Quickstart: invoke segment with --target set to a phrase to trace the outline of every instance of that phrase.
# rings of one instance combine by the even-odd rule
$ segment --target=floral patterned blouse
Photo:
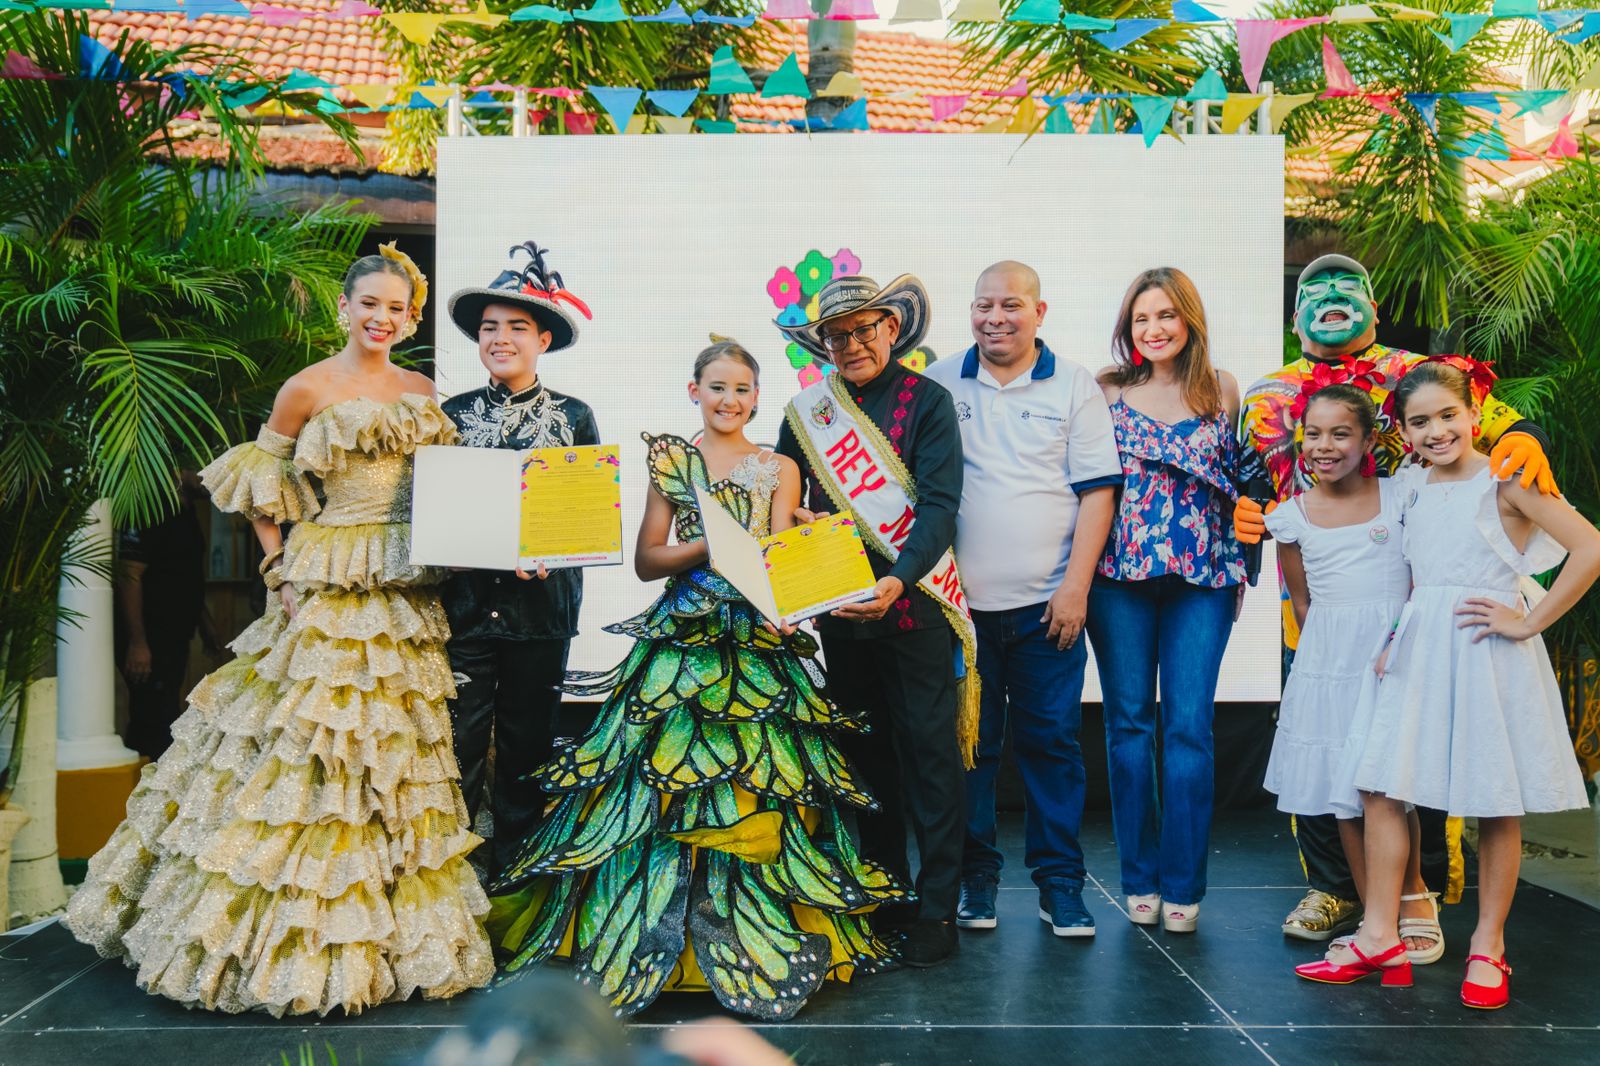
[[[1110,405],[1124,477],[1108,545],[1097,570],[1101,576],[1130,581],[1175,575],[1192,584],[1217,589],[1245,581],[1243,550],[1231,533],[1231,512],[1238,493],[1233,480],[1238,467],[1238,445],[1224,415],[1193,417],[1171,425],[1138,412],[1120,399]]]

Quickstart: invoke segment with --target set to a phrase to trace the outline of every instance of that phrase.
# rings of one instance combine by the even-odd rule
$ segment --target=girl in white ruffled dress
[[[1353,787],[1335,792],[1335,778],[1351,734],[1363,689],[1377,685],[1373,667],[1411,591],[1411,574],[1400,541],[1402,488],[1396,479],[1375,477],[1373,454],[1377,409],[1367,392],[1351,384],[1334,384],[1313,391],[1303,408],[1300,462],[1316,480],[1315,486],[1272,510],[1265,521],[1278,546],[1278,558],[1302,636],[1281,700],[1279,721],[1263,785],[1278,796],[1279,810],[1301,816],[1338,814],[1341,838],[1359,892],[1363,881],[1361,801]],[[1432,963],[1444,952],[1435,906],[1420,873],[1420,848],[1413,847],[1407,866],[1401,923],[1412,962]],[[1412,832],[1420,843],[1420,825],[1411,813]]]
[[[1519,872],[1522,814],[1588,807],[1588,800],[1568,735],[1560,693],[1540,633],[1574,605],[1600,574],[1600,532],[1561,498],[1491,478],[1487,460],[1471,446],[1479,414],[1465,374],[1450,365],[1429,362],[1412,370],[1394,390],[1397,420],[1413,452],[1428,464],[1404,472],[1403,546],[1413,574],[1414,591],[1376,668],[1382,679],[1371,698],[1370,725],[1343,773],[1363,793],[1366,825],[1365,922],[1348,949],[1335,949],[1323,965],[1343,969],[1348,981],[1381,972],[1384,985],[1409,986],[1411,965],[1398,934],[1398,907],[1408,847],[1406,804],[1424,805],[1479,820],[1479,912],[1461,992],[1463,1005],[1484,1009],[1503,1007],[1509,1001],[1510,967],[1505,964],[1504,928]],[[1550,569],[1568,559],[1549,592],[1530,606],[1523,579]]]

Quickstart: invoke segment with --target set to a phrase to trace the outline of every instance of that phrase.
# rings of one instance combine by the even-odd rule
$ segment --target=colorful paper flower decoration
[[[832,258],[833,277],[841,277],[859,274],[861,267],[861,261],[847,248],[840,248]]]
[[[801,298],[801,284],[800,279],[793,270],[786,267],[779,267],[767,285],[767,291],[775,306],[781,310],[795,304]]]
[[[799,370],[798,379],[802,388],[808,387],[822,380],[823,374],[820,368],[814,364],[810,364]]]
[[[815,296],[834,276],[833,260],[814,249],[809,251],[796,268],[799,279],[801,291],[807,296]]]
[[[778,317],[778,322],[784,325],[804,325],[807,321],[806,310],[798,302],[790,304],[781,311]]]
[[[799,369],[809,365],[813,359],[812,355],[798,344],[791,342],[787,346],[785,352],[786,357],[792,368]]]

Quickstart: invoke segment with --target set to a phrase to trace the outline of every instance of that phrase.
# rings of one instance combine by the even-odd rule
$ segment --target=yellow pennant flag
[[[1266,97],[1260,94],[1238,94],[1230,93],[1223,104],[1220,118],[1221,128],[1224,133],[1235,133],[1244,122],[1257,112],[1260,104]]]
[[[393,24],[406,39],[417,45],[427,45],[442,24],[453,17],[448,14],[443,14],[420,12],[386,12],[382,17]]]
[[[845,97],[853,99],[866,95],[866,90],[858,75],[851,72],[839,71],[834,74],[825,88],[816,95],[824,97]]]
[[[1003,14],[998,0],[960,0],[948,17],[949,22],[997,22],[1002,20]]]
[[[491,27],[507,21],[507,16],[502,14],[495,14],[488,11],[485,0],[479,0],[476,11],[472,12],[449,16],[448,21],[476,24]]]
[[[647,132],[646,127],[648,116],[643,113],[635,113],[629,119],[623,132],[624,134],[633,135],[643,134]]]
[[[1036,106],[1032,95],[1020,99],[1012,115],[1006,131],[1010,133],[1027,134],[1033,132],[1037,124]]]
[[[1381,21],[1381,17],[1369,4],[1361,3],[1359,4],[1345,4],[1334,7],[1330,12],[1328,17],[1331,22],[1338,23],[1369,23]]]
[[[940,0],[901,0],[895,13],[889,21],[895,23],[922,21],[940,21],[943,17]]]
[[[454,87],[448,86],[425,86],[419,85],[414,89],[436,107],[442,107],[455,93]]]
[[[1270,131],[1275,134],[1279,132],[1285,119],[1292,111],[1315,98],[1317,94],[1313,92],[1300,94],[1274,95],[1270,101]]]
[[[976,131],[981,134],[999,134],[1006,133],[1010,124],[1010,118],[1006,116],[1001,116],[987,123]]]
[[[1439,13],[1411,7],[1398,3],[1389,3],[1382,2],[1372,5],[1387,11],[1391,20],[1408,21],[1434,21],[1442,17]]]
[[[692,132],[695,119],[691,116],[677,117],[659,114],[650,116],[663,134],[688,134]]]
[[[1574,88],[1579,91],[1589,90],[1600,91],[1600,59],[1596,62],[1579,81]]]
[[[360,83],[349,85],[345,87],[359,102],[370,109],[377,110],[389,101],[394,85],[382,83]]]

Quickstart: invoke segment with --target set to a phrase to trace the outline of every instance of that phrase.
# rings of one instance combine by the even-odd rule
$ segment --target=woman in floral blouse
[[[1115,362],[1097,375],[1112,412],[1124,477],[1110,537],[1090,594],[1087,626],[1102,681],[1113,815],[1129,918],[1138,925],[1162,923],[1169,932],[1193,932],[1206,886],[1206,861],[1213,802],[1213,715],[1216,684],[1245,572],[1243,553],[1230,528],[1238,458],[1233,430],[1240,403],[1236,380],[1211,366],[1203,304],[1191,279],[1174,268],[1157,268],[1138,275],[1123,299],[1113,339]],[[1157,677],[1160,681],[1161,786],[1157,800]]]

